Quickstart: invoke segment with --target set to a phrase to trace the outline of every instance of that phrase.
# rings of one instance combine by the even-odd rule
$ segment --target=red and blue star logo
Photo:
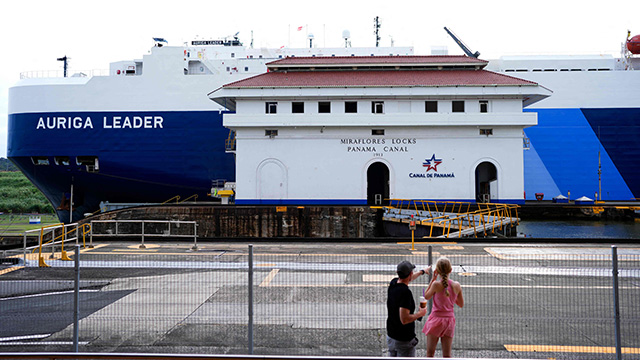
[[[423,163],[423,167],[427,167],[426,172],[427,172],[432,169],[437,172],[437,166],[441,164],[442,163],[442,159],[436,159],[435,155],[434,153],[430,159],[426,159]]]

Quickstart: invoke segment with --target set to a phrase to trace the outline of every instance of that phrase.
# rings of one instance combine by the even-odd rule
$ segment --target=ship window
[[[480,112],[483,113],[487,113],[488,111],[488,101],[484,100],[480,100],[482,101],[479,101],[480,108]]]
[[[98,172],[99,168],[99,166],[98,157],[94,156],[77,156],[76,159],[76,164],[82,166],[82,165],[86,166],[87,173],[88,172]]]
[[[372,101],[372,113],[379,114],[384,114],[384,102],[382,101]]]
[[[244,69],[246,73],[247,72],[249,71],[249,67],[245,67]]]
[[[438,111],[438,102],[436,101],[426,101],[425,104],[425,112],[432,113],[437,113]]]
[[[49,161],[47,157],[37,156],[33,157],[31,157],[32,163],[35,165],[49,165]]]
[[[265,136],[267,136],[271,138],[273,138],[278,135],[278,130],[268,129],[266,129],[265,132]]]
[[[331,103],[329,102],[319,102],[318,105],[318,113],[330,113],[331,111]]]
[[[357,113],[357,102],[355,101],[349,101],[345,102],[345,113]]]
[[[385,134],[385,130],[383,129],[372,129],[372,135],[377,136],[383,136]]]
[[[292,113],[304,113],[304,102],[292,102]]]
[[[231,53],[231,58],[235,58],[235,53]]]
[[[69,166],[70,164],[70,158],[67,156],[60,156],[58,157],[54,157],[54,160],[56,165],[60,165]]]
[[[464,101],[452,101],[452,112],[464,112],[465,110],[465,105]]]
[[[230,67],[226,67],[226,71],[229,72],[230,71]]]
[[[266,102],[265,105],[266,105],[265,110],[266,113],[269,114],[276,114],[277,112],[277,102]]]
[[[482,135],[488,136],[493,135],[493,133],[492,129],[479,129],[479,134]]]

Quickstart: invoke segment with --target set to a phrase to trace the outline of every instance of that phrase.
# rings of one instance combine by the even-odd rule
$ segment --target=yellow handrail
[[[51,267],[45,263],[43,258],[42,255],[42,248],[43,242],[42,244],[44,233],[44,229],[46,228],[57,227],[62,225],[64,229],[64,224],[62,223],[58,223],[56,224],[48,225],[41,227],[39,243],[39,257],[38,255],[39,261],[39,266],[42,267]]]
[[[197,200],[198,196],[199,195],[195,194],[193,195],[192,195],[184,200],[180,201],[180,203],[186,202],[188,200],[192,198],[194,198],[194,200]]]
[[[160,204],[165,204],[175,199],[176,201],[176,203],[178,203],[180,199],[180,196],[178,195],[175,196],[166,201]]]

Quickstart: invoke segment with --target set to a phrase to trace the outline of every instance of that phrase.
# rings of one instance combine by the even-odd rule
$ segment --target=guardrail
[[[197,250],[197,221],[149,220],[93,220],[89,222],[91,226],[90,239],[90,247],[93,247],[93,237],[122,237],[141,236],[141,241],[140,248],[144,249],[147,246],[144,245],[145,237],[162,237],[193,238],[194,243],[192,249]],[[176,231],[181,228],[181,223],[193,226],[193,232],[185,234],[183,231]],[[160,224],[166,224],[167,228],[156,226]],[[112,226],[100,226],[97,224],[114,225]],[[125,226],[139,224],[139,232],[137,226]],[[125,225],[124,229],[121,225]]]
[[[64,70],[36,70],[34,71],[28,71],[20,73],[20,79],[45,78],[64,78]],[[110,71],[106,69],[94,69],[92,70],[78,70],[71,72],[68,71],[68,77],[79,77],[108,76]]]

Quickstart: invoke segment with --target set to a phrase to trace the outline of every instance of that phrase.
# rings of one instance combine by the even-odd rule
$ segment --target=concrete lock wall
[[[307,206],[303,207],[291,206],[284,207],[263,206],[169,206],[143,207],[124,209],[103,214],[86,220],[157,220],[196,221],[198,225],[198,238],[254,238],[297,237],[320,238],[368,238],[385,236],[381,225],[382,209],[371,208],[367,206]]]

